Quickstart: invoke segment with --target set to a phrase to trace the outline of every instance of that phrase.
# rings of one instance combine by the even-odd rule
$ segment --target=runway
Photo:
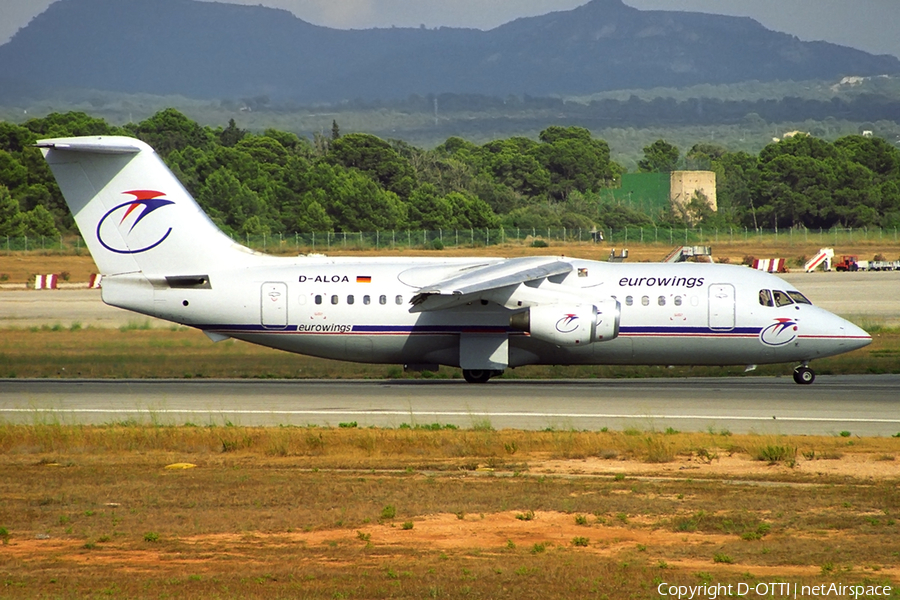
[[[405,425],[451,424],[461,428],[589,430],[610,429],[705,431],[743,433],[836,435],[843,430],[859,436],[891,436],[900,432],[900,375],[870,375],[862,376],[820,376],[812,386],[797,386],[790,378],[750,377],[675,379],[518,381],[498,379],[479,387],[457,380],[336,381],[298,380],[0,380],[0,422],[21,423],[104,424],[131,421],[169,425],[259,425],[334,426],[355,422],[360,427],[399,427]]]

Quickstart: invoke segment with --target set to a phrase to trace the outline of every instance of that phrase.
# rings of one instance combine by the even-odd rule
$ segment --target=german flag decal
[[[359,283],[371,283],[372,278],[370,277],[372,276],[357,276],[356,278],[356,282]]]

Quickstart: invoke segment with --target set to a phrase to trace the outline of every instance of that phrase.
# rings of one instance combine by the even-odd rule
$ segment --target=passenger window
[[[649,297],[647,296],[643,296],[641,300],[642,305],[645,306],[649,306]]]
[[[323,299],[322,295],[320,295],[316,294],[314,300],[315,304],[320,305],[322,304]]]
[[[625,304],[628,306],[632,306],[633,304],[633,297],[629,295],[630,296],[626,296],[625,300]]]
[[[369,305],[371,302],[371,297],[368,295],[364,295],[363,300],[363,304],[365,305]]]
[[[348,295],[347,300],[348,305],[353,305],[355,301],[354,295]]]
[[[675,296],[674,299],[674,304],[677,306],[681,306],[682,304],[682,297],[680,296]]]
[[[403,303],[403,299],[402,295],[397,295],[395,299],[395,303],[398,305],[400,305]]]
[[[331,303],[332,305],[336,305],[339,303],[339,299],[338,295],[332,295],[331,298]]]
[[[691,306],[695,307],[699,306],[699,298],[696,296],[692,296],[690,300]]]
[[[796,303],[801,304],[812,304],[803,294],[797,291],[788,291],[787,293]]]
[[[759,290],[759,301],[760,305],[770,307],[774,306],[771,291],[766,289]]]
[[[775,305],[779,307],[788,305],[793,304],[793,300],[784,292],[779,290],[773,290]]]
[[[665,306],[666,304],[666,298],[663,296],[659,296],[658,299],[658,305],[661,306]]]
[[[379,298],[379,304],[382,305],[386,305],[387,301],[387,299],[386,295],[381,295]]]

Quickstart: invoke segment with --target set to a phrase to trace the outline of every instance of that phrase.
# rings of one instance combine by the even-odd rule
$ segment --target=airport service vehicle
[[[277,257],[252,252],[220,232],[150,146],[136,139],[111,136],[52,139],[38,141],[102,275],[102,298],[107,304],[200,329],[214,341],[232,338],[302,354],[357,362],[402,364],[410,370],[436,370],[441,365],[460,367],[467,382],[482,383],[510,368],[533,364],[748,365],[795,362],[794,381],[809,385],[815,378],[808,361],[854,350],[872,342],[867,332],[815,305],[778,276],[740,266],[690,263],[611,263],[552,256],[513,258],[332,258],[323,256]]]
[[[859,264],[858,257],[854,255],[843,255],[840,261],[836,262],[832,267],[837,271],[855,271],[859,270]]]

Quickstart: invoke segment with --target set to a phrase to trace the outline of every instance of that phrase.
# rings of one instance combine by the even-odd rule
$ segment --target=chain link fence
[[[369,250],[409,248],[439,250],[446,248],[476,248],[506,244],[522,244],[537,247],[549,247],[556,243],[599,243],[624,247],[630,244],[659,244],[669,246],[692,245],[714,245],[718,243],[748,242],[777,245],[790,244],[831,246],[880,241],[898,242],[898,229],[854,228],[766,230],[742,228],[701,228],[627,227],[620,229],[598,229],[534,228],[427,230],[396,230],[373,232],[329,232],[232,236],[235,241],[256,250],[277,254],[321,252],[326,253],[331,250]],[[82,237],[7,237],[0,237],[0,252],[47,251],[71,254],[87,252]]]

